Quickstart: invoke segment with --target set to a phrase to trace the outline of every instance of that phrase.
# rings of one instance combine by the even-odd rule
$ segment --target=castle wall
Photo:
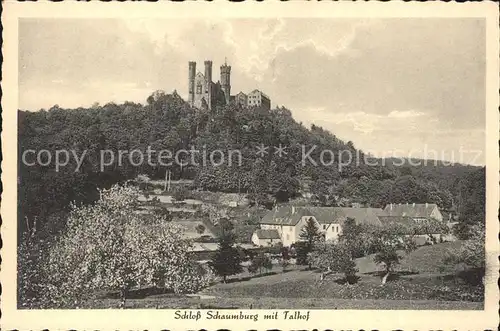
[[[210,97],[211,93],[209,92],[211,83],[208,85],[204,75],[200,73],[198,73],[195,78],[194,85],[194,97],[193,106],[201,109],[207,106],[210,110]],[[204,106],[203,100],[207,103]]]

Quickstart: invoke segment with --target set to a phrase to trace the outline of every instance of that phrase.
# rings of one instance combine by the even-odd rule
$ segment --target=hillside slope
[[[285,201],[306,191],[315,195],[315,203],[325,205],[348,205],[354,202],[380,207],[390,202],[433,202],[445,209],[450,208],[456,193],[446,180],[434,180],[455,174],[453,181],[457,181],[477,168],[459,165],[444,169],[438,166],[423,173],[418,168],[398,167],[391,164],[370,166],[363,162],[364,154],[350,142],[344,142],[331,133],[317,126],[307,128],[293,119],[289,110],[283,107],[269,111],[257,108],[245,109],[229,106],[208,112],[193,109],[178,95],[155,92],[144,105],[127,102],[121,105],[111,103],[90,108],[65,109],[55,106],[48,110],[33,112],[19,111],[19,156],[26,150],[67,150],[83,158],[80,166],[71,153],[67,165],[56,169],[54,157],[47,166],[20,165],[19,182],[19,226],[22,230],[36,218],[42,224],[59,223],[57,213],[65,211],[70,201],[87,204],[97,198],[97,188],[134,178],[139,174],[145,174],[154,179],[164,178],[167,169],[171,171],[173,179],[194,179],[194,185],[201,190],[248,193],[250,200],[269,205],[270,196],[278,201]],[[152,162],[147,161],[148,149],[154,151],[169,150],[173,155],[180,150],[189,151],[194,148],[200,152],[179,154],[179,162],[163,166],[153,152]],[[215,157],[211,160],[221,165],[215,166],[203,161],[216,150],[223,151],[225,158]],[[229,151],[240,151],[241,165],[238,156],[229,163]],[[269,147],[262,156],[257,153],[257,145]],[[285,153],[278,155],[272,147],[285,146]],[[130,157],[134,149],[142,152],[144,160],[140,163],[139,152]],[[120,161],[117,156],[120,150],[127,152]],[[315,162],[304,162],[304,152]],[[346,158],[347,153],[351,155],[350,164]]]

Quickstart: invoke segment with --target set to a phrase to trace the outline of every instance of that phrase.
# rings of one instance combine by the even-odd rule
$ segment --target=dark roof
[[[328,224],[333,223],[337,223],[341,224],[349,218],[351,218],[355,220],[357,224],[363,224],[382,225],[378,217],[385,214],[383,210],[378,208],[360,208],[338,207],[311,207],[308,208],[313,216],[317,219],[319,223]]]
[[[263,224],[284,225],[295,226],[303,216],[314,216],[320,224],[327,224],[336,223],[341,224],[348,218],[353,218],[359,224],[365,224],[380,225],[382,224],[378,218],[378,217],[386,214],[382,209],[376,208],[360,208],[338,207],[299,207],[285,206],[269,212],[264,216],[260,223]]]
[[[406,216],[380,216],[379,219],[383,224],[392,223],[396,223],[409,224],[413,223],[413,218]]]
[[[280,239],[280,237],[278,231],[274,229],[265,230],[263,229],[257,229],[255,233],[259,239]]]
[[[304,213],[305,209],[300,207],[284,206],[278,207],[280,208],[275,208],[264,215],[259,224],[287,225],[290,226],[295,226],[300,220],[302,216],[308,216],[308,212]]]
[[[384,210],[388,216],[399,216],[420,217],[430,217],[432,212],[437,206],[436,204],[432,204],[428,203],[429,204],[390,204],[386,206]]]

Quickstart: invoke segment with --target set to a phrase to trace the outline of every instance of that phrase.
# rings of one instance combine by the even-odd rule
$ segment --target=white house
[[[278,233],[284,246],[289,246],[299,240],[299,235],[302,228],[306,225],[309,214],[305,208],[292,206],[284,206],[282,207],[278,207],[267,213],[260,222],[260,228],[266,230],[276,230]]]
[[[265,215],[260,222],[260,228],[266,230],[275,230],[278,234],[284,246],[289,246],[300,240],[300,233],[310,219],[314,220],[316,224],[325,237],[325,240],[336,240],[341,233],[343,224],[348,218],[352,218],[359,224],[368,224],[382,225],[377,216],[385,214],[382,209],[374,208],[355,208],[333,207],[307,207],[283,206],[276,208]]]
[[[263,246],[265,247],[272,246],[278,243],[281,243],[281,240],[280,235],[277,230],[273,229],[270,230],[266,229],[257,229],[252,235],[251,240],[254,245],[259,246]]]

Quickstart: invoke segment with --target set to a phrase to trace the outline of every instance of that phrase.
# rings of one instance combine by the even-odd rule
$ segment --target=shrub
[[[173,198],[177,201],[183,201],[191,197],[191,193],[190,192],[187,188],[182,186],[183,187],[178,187],[173,193]]]
[[[486,262],[485,247],[485,228],[483,224],[479,223],[470,228],[470,237],[458,251],[448,251],[443,262],[450,265],[464,264],[470,269],[460,273],[459,276],[468,283],[476,285],[480,283],[485,273]]]
[[[310,258],[311,264],[324,272],[326,271],[339,272],[343,273],[347,282],[351,284],[357,282],[358,278],[356,275],[357,270],[356,265],[351,256],[351,248],[343,244],[327,243],[322,243],[316,246],[316,250],[310,254]]]
[[[248,268],[249,272],[254,273],[259,272],[260,275],[262,272],[262,268],[269,270],[273,269],[272,268],[272,264],[271,260],[267,255],[262,252],[261,252],[253,258],[249,267]]]
[[[206,229],[204,225],[203,224],[199,224],[196,226],[196,230],[198,234],[202,235],[204,233]]]

